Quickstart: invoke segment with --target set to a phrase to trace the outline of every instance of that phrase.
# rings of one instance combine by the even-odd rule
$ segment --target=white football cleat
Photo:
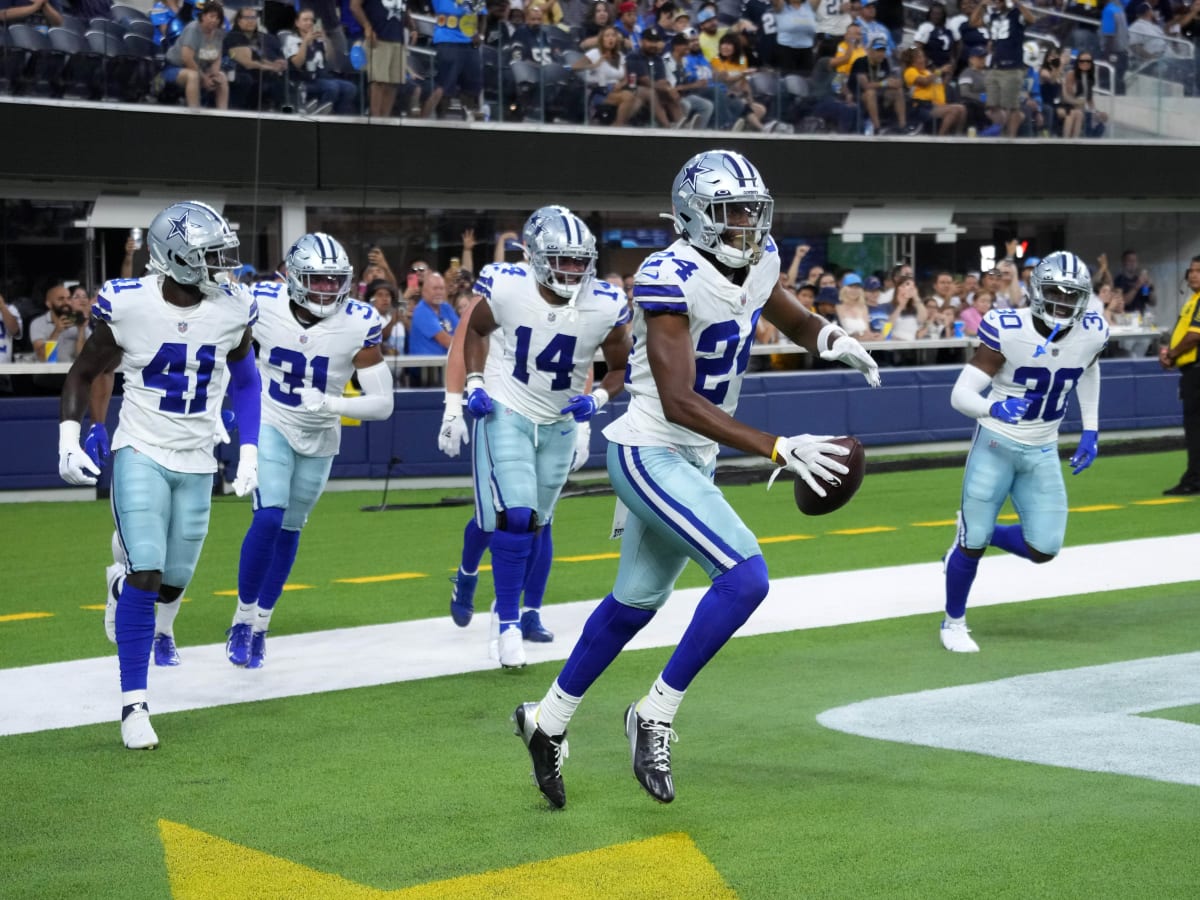
[[[944,648],[953,652],[968,653],[980,652],[979,646],[969,635],[970,630],[964,622],[949,622],[944,620],[941,627],[940,634],[942,644]]]
[[[114,563],[106,568],[106,599],[104,617],[104,627],[107,638],[112,643],[116,644],[115,622],[117,603],[117,596],[121,588],[119,584],[125,574],[124,564]]]
[[[517,668],[524,667],[527,662],[522,633],[519,625],[512,625],[500,633],[498,640],[498,657],[501,666],[505,668]]]
[[[128,749],[154,749],[158,746],[159,740],[151,724],[147,706],[143,703],[139,703],[121,720],[121,730],[123,742]]]

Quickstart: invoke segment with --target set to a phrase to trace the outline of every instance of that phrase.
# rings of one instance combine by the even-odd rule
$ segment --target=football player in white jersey
[[[382,320],[371,304],[348,300],[353,270],[343,246],[327,234],[310,233],[299,238],[286,254],[286,282],[261,282],[251,289],[260,309],[253,331],[262,381],[262,424],[259,442],[259,487],[255,493],[253,518],[242,545],[238,576],[238,601],[227,639],[227,657],[232,664],[257,669],[264,665],[266,636],[274,608],[296,558],[300,534],[327,481],[341,439],[341,415],[370,420],[386,419],[393,411],[392,374],[381,353]],[[343,397],[341,391],[354,375],[363,389],[360,397]]]
[[[1071,394],[1077,393],[1083,429],[1079,444],[1069,463],[1076,476],[1090,466],[1098,453],[1099,357],[1107,343],[1109,331],[1103,316],[1090,309],[1091,279],[1087,266],[1073,253],[1059,251],[1040,260],[1031,277],[1030,307],[989,311],[979,326],[980,346],[957,380],[950,399],[955,409],[979,422],[966,464],[956,540],[944,557],[946,600],[940,634],[943,647],[954,652],[978,652],[965,621],[966,603],[982,556],[989,544],[1037,563],[1050,562],[1062,547],[1067,520],[1067,498],[1058,455],[1058,432]],[[996,525],[997,515],[1010,496],[1019,519],[1017,525]]]
[[[776,436],[739,422],[733,417],[760,312],[785,335],[826,359],[836,359],[861,371],[872,386],[879,383],[878,367],[864,349],[837,326],[810,312],[781,285],[778,250],[770,235],[773,201],[758,170],[739,153],[719,150],[697,154],[681,170],[671,186],[673,217],[680,240],[643,261],[634,281],[634,346],[629,368],[630,402],[626,413],[607,427],[608,468],[616,493],[631,513],[624,529],[616,585],[589,618],[567,662],[542,702],[521,704],[512,717],[532,759],[536,784],[553,807],[566,804],[561,770],[567,726],[586,690],[666,601],[689,558],[695,560],[713,580],[679,644],[647,696],[627,707],[624,722],[636,779],[657,801],[670,802],[674,796],[669,747],[675,713],[692,679],[760,604],[768,589],[767,570],[755,538],[712,481],[718,442],[769,459],[795,473],[823,495],[820,481],[833,482],[849,469],[835,458],[848,452],[818,435]]]
[[[520,621],[520,600],[531,559],[536,557],[540,529],[550,520],[574,456],[577,423],[588,421],[622,387],[629,352],[628,309],[620,290],[594,278],[596,256],[595,239],[581,219],[559,206],[533,214],[525,228],[527,264],[490,264],[480,272],[475,288],[480,297],[473,309],[464,341],[468,411],[476,418],[474,474],[476,520],[483,531],[491,533],[497,638],[496,653],[503,668],[526,665]],[[583,390],[597,349],[601,349],[608,371],[599,387],[587,395]],[[500,344],[500,353],[489,356],[489,344]]]
[[[438,434],[438,448],[449,457],[457,458],[462,446],[471,442],[463,407],[466,370],[463,355],[463,346],[473,308],[482,295],[476,293],[461,318],[448,353],[445,376],[445,410]],[[554,635],[545,627],[540,614],[553,557],[552,521],[547,521],[538,532],[534,553],[525,581],[519,621],[523,640],[544,643],[552,642]],[[476,516],[472,516],[465,529],[460,563],[453,579],[450,606],[452,620],[460,627],[467,627],[472,620],[479,565],[491,541],[491,533],[484,530]],[[590,450],[590,421],[576,424],[576,437],[570,472],[575,472],[586,463]],[[501,341],[490,341],[484,379],[496,376],[502,369],[503,347]],[[570,213],[565,207],[543,207],[533,214],[526,223],[526,230],[542,216],[559,212]],[[584,388],[591,393],[591,372]]]
[[[117,605],[115,626],[122,695],[122,739],[129,749],[149,749],[158,745],[147,707],[147,672],[155,630],[155,604],[161,594],[177,598],[192,577],[208,528],[215,460],[211,449],[228,369],[229,389],[240,424],[239,466],[233,488],[240,497],[257,488],[257,448],[260,414],[260,384],[250,337],[257,310],[247,293],[228,279],[237,262],[238,238],[218,212],[199,202],[187,201],[171,205],[156,216],[147,231],[152,275],[138,279],[117,279],[103,285],[93,306],[94,332],[70,370],[62,396],[58,471],[71,484],[94,484],[99,471],[79,445],[80,423],[94,380],[118,368],[124,375],[124,399],[112,441],[114,456],[111,499],[115,523],[128,570]]]

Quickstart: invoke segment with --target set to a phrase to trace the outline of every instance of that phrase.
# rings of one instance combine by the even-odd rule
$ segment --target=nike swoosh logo
[[[659,274],[656,272],[644,271],[640,273],[643,277],[650,278],[656,280],[659,278]]]
[[[560,432],[563,437],[572,433],[570,430]]]
[[[1053,448],[1045,447],[1041,449],[1043,453],[1046,453],[1051,452]]]

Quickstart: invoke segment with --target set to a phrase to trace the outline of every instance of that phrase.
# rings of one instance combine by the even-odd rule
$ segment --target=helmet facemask
[[[1086,265],[1074,255],[1063,251],[1058,251],[1046,257],[1037,264],[1030,279],[1030,306],[1033,313],[1051,328],[1066,329],[1079,322],[1084,316],[1091,298],[1091,277]]]
[[[734,269],[758,263],[762,256],[765,242],[770,230],[773,213],[773,202],[770,198],[754,197],[741,197],[736,199],[711,201],[707,214],[712,223],[714,238],[711,250],[718,260]]]
[[[303,235],[292,247],[286,257],[286,276],[291,300],[318,318],[326,318],[340,309],[349,295],[354,270],[343,247],[332,237],[318,232]]]
[[[594,276],[597,257],[594,237],[583,221],[563,207],[547,207],[538,210],[529,219],[524,229],[525,250],[536,281],[556,295],[572,303],[586,283]]]

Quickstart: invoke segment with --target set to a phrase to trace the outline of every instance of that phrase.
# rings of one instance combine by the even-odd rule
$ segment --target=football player
[[[521,667],[526,661],[520,625],[520,598],[531,562],[537,555],[540,532],[550,520],[574,456],[578,423],[587,422],[622,387],[629,350],[628,308],[619,290],[594,278],[596,253],[594,237],[580,218],[559,206],[535,212],[525,226],[527,264],[491,264],[481,271],[474,289],[481,297],[472,310],[464,341],[468,411],[476,418],[474,458],[475,520],[482,531],[491,533],[498,659],[502,667]],[[590,395],[583,391],[597,348],[602,351],[609,372]],[[489,358],[489,344],[499,344],[499,353]],[[485,363],[493,365],[485,377]]]
[[[438,437],[438,448],[450,458],[457,457],[463,445],[470,441],[463,409],[463,390],[465,386],[466,370],[463,358],[463,346],[471,312],[481,295],[476,294],[460,320],[448,354],[445,379],[445,410]],[[551,642],[554,636],[543,624],[540,614],[553,557],[552,521],[547,521],[537,534],[534,553],[524,587],[519,621],[524,641]],[[465,528],[460,564],[452,581],[450,608],[452,619],[459,627],[467,627],[473,616],[479,564],[491,541],[491,534],[481,527],[474,515]],[[575,472],[586,463],[590,450],[590,421],[576,424],[576,440],[570,471]],[[489,342],[485,379],[496,376],[502,369],[503,348],[500,341]],[[527,221],[526,230],[541,217],[555,211],[569,214],[565,207],[542,207]],[[591,375],[590,370],[584,391],[591,392]]]
[[[879,383],[878,367],[864,349],[837,326],[813,314],[781,285],[778,249],[770,234],[773,200],[758,170],[740,153],[716,150],[697,154],[677,173],[671,191],[674,224],[681,239],[643,261],[634,281],[634,349],[629,361],[629,409],[603,431],[608,440],[608,471],[618,497],[631,513],[624,527],[618,576],[613,590],[592,613],[566,663],[542,702],[521,704],[512,717],[531,756],[537,787],[555,808],[566,804],[561,770],[568,724],[588,688],[666,601],[689,558],[696,561],[713,580],[682,639],[647,696],[628,706],[623,720],[636,779],[657,801],[670,802],[674,796],[670,752],[675,714],[693,678],[761,603],[768,590],[767,570],[755,538],[712,481],[719,442],[768,459],[800,476],[824,497],[819,481],[833,482],[849,470],[835,458],[848,452],[824,437],[771,435],[733,418],[760,313],[795,343],[860,370],[872,386]]]
[[[265,641],[274,608],[295,561],[301,531],[326,484],[341,439],[341,416],[371,420],[386,419],[393,411],[393,379],[381,352],[382,321],[372,304],[347,300],[354,271],[340,242],[325,234],[312,232],[299,238],[286,254],[286,282],[260,282],[251,289],[259,305],[259,318],[253,329],[262,381],[262,425],[259,443],[259,489],[255,492],[253,519],[242,544],[238,576],[238,602],[227,638],[227,657],[232,664],[253,669],[264,666]],[[343,388],[356,375],[363,395],[343,398]]]
[[[92,307],[95,330],[69,372],[62,396],[59,448],[59,475],[70,484],[94,484],[99,470],[79,445],[80,423],[94,380],[118,368],[125,374],[124,400],[111,444],[114,455],[111,500],[120,549],[128,563],[114,619],[123,703],[121,728],[124,745],[132,749],[152,749],[158,744],[147,706],[147,673],[155,629],[155,603],[162,595],[177,600],[190,580],[207,534],[215,460],[211,444],[229,371],[229,389],[240,424],[239,465],[233,488],[240,497],[256,489],[260,384],[250,337],[258,310],[252,298],[230,280],[240,241],[220,214],[203,203],[188,201],[171,205],[157,215],[148,229],[151,276],[106,282]]]
[[[979,422],[966,463],[956,539],[944,557],[946,600],[940,634],[943,647],[954,652],[979,652],[965,621],[966,602],[982,556],[989,544],[1041,564],[1052,560],[1062,547],[1067,519],[1067,498],[1057,451],[1058,432],[1071,394],[1078,396],[1083,429],[1078,448],[1069,463],[1075,476],[1090,467],[1098,452],[1099,356],[1107,344],[1109,330],[1103,316],[1089,308],[1092,280],[1087,266],[1074,254],[1060,250],[1041,259],[1030,278],[1030,306],[1019,309],[994,309],[986,314],[978,329],[981,345],[957,378],[951,397],[953,408]],[[1015,525],[996,525],[997,515],[1010,496],[1020,522]]]

